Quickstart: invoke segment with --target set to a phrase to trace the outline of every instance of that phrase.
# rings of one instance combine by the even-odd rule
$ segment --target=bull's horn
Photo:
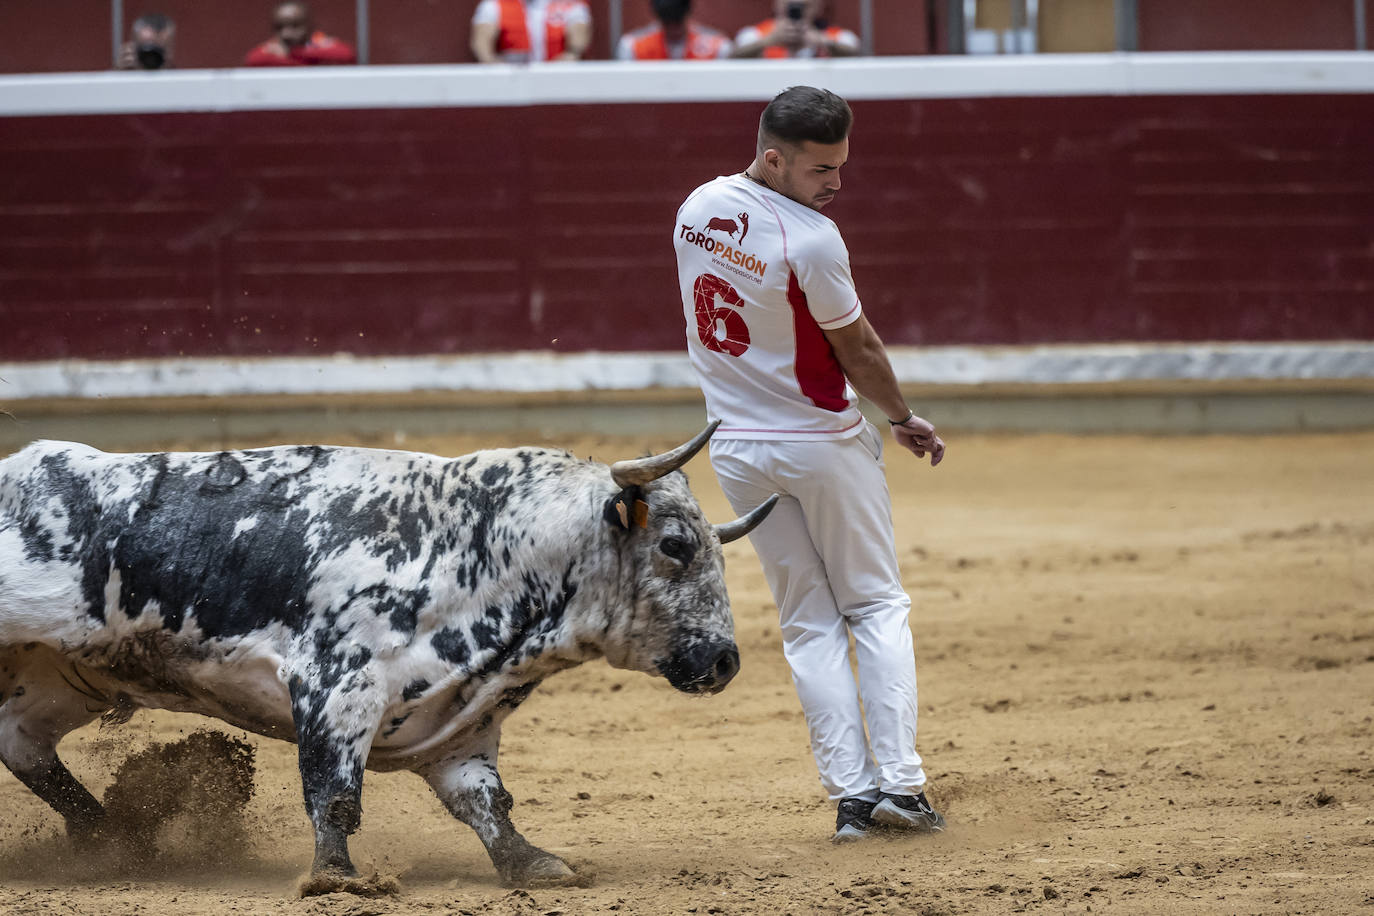
[[[694,456],[710,438],[721,421],[715,420],[689,442],[660,455],[612,463],[610,470],[614,482],[621,487],[646,484],[677,470]]]
[[[775,493],[764,502],[744,516],[729,523],[714,526],[714,530],[722,543],[728,543],[746,535],[763,522],[777,503],[779,496]]]

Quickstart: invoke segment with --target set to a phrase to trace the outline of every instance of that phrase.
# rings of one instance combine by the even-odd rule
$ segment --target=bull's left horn
[[[690,441],[661,455],[616,462],[611,465],[610,470],[614,482],[622,487],[647,484],[678,469],[693,457],[711,437],[720,422],[715,420]]]
[[[779,496],[775,493],[764,502],[744,516],[729,523],[714,526],[714,530],[722,543],[728,543],[746,535],[763,522],[778,501]]]

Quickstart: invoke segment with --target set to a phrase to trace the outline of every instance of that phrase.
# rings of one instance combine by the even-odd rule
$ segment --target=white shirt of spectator
[[[717,178],[694,191],[679,208],[674,236],[689,355],[703,390],[709,416],[722,421],[715,438],[808,441],[848,438],[862,431],[866,420],[822,330],[844,327],[860,318],[863,310],[852,280],[847,249],[834,221],[739,174]]]
[[[565,25],[580,24],[589,24],[591,20],[590,9],[584,2],[570,3],[565,0],[522,0],[526,10],[526,20],[531,47],[530,60],[543,62],[546,58],[546,22],[551,4],[559,8]],[[473,14],[472,24],[500,25],[501,20],[500,3],[496,0],[481,0]]]

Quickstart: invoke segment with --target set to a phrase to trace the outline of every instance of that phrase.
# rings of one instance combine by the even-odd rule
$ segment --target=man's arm
[[[565,33],[565,50],[554,59],[560,60],[580,60],[590,44],[591,36],[591,26],[590,22],[575,21],[568,24]]]
[[[470,46],[476,60],[481,63],[494,63],[499,62],[500,58],[496,50],[500,26],[498,22],[474,22],[471,27]]]
[[[768,48],[779,45],[791,48],[801,47],[804,43],[806,34],[806,27],[799,22],[784,18],[779,20],[771,31],[763,36],[756,27],[749,27],[740,31],[736,37],[736,43],[730,55],[735,58],[756,58],[762,56]]]
[[[317,36],[305,47],[303,55],[308,62],[314,64],[348,65],[356,64],[357,60],[355,51],[351,45],[330,36],[321,34]]]
[[[138,69],[137,56],[134,43],[131,41],[127,41],[122,46],[116,62],[116,69],[123,70],[127,70]]]
[[[944,455],[944,442],[935,434],[933,425],[916,415],[908,408],[900,390],[883,343],[864,315],[842,328],[823,331],[850,383],[857,392],[869,400],[892,421],[900,421],[891,425],[894,438],[919,458],[930,452],[932,466],[938,464]]]
[[[248,67],[259,66],[272,66],[295,65],[300,63],[290,58],[285,47],[280,40],[274,38],[255,47],[249,51],[245,57],[243,65]]]
[[[848,30],[836,30],[834,37],[824,31],[812,29],[807,33],[807,43],[819,53],[837,57],[858,56],[862,50],[858,37]]]

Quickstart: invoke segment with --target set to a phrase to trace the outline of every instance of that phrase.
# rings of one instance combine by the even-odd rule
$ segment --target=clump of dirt
[[[346,876],[336,873],[325,872],[318,874],[312,874],[303,879],[298,886],[298,894],[301,898],[337,893],[345,893],[368,898],[376,898],[388,896],[398,896],[401,891],[399,879],[394,876],[381,874],[377,872],[363,876]]]
[[[106,818],[101,837],[122,852],[128,866],[170,871],[182,865],[223,865],[242,860],[249,846],[244,810],[254,794],[254,748],[245,741],[210,730],[199,730],[177,741],[153,744],[125,758],[103,797]]]

